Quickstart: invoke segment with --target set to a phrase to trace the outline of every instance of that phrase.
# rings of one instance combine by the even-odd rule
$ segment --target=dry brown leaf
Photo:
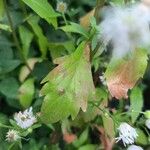
[[[27,66],[23,66],[20,71],[19,78],[19,79],[22,83],[28,76],[31,72],[28,68]],[[38,58],[29,58],[27,61],[27,63],[31,70],[33,70],[36,63],[40,61]]]
[[[128,93],[128,89],[132,89],[136,83],[136,80],[133,80],[132,75],[133,77],[133,73],[132,71],[134,66],[132,65],[132,61],[129,62],[121,66],[118,71],[114,74],[115,75],[111,77],[113,78],[109,78],[111,79],[107,81],[108,88],[112,96],[117,98],[118,99],[124,98],[128,98],[127,91]]]
[[[80,25],[84,27],[84,28],[88,28],[90,24],[90,18],[94,16],[95,12],[95,9],[92,10],[84,16],[80,18]]]
[[[110,64],[106,72],[106,80],[108,88],[112,96],[118,99],[125,98],[125,99],[129,97],[128,96],[127,93],[129,89],[132,89],[140,78],[143,77],[145,71],[147,66],[147,61],[148,57],[147,56],[147,52],[142,49],[139,49],[138,51],[137,49],[133,55],[133,57],[128,60],[122,60],[120,63],[118,60],[116,67],[114,67],[110,62]]]
[[[71,143],[77,138],[75,134],[73,134],[67,133],[63,135],[63,138],[66,143],[70,144]]]
[[[106,134],[104,128],[102,127],[100,127],[96,125],[95,126],[99,132],[100,134],[100,138],[99,136],[101,143],[102,141],[102,144],[105,150],[112,150],[113,148],[113,147],[115,140],[114,139],[110,140]],[[111,132],[111,131],[110,130],[110,132]]]

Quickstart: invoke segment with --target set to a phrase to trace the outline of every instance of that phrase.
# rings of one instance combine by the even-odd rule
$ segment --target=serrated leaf
[[[131,57],[127,60],[123,59],[119,60],[113,59],[110,63],[106,71],[105,75],[108,88],[112,96],[117,98],[118,99],[124,98],[128,98],[127,91],[128,93],[128,90],[133,88],[138,80],[143,77],[145,71],[147,66],[147,58],[148,60],[147,52],[143,49],[138,49],[134,51]]]
[[[139,87],[135,87],[131,92],[130,99],[130,107],[131,115],[132,123],[134,123],[142,110],[143,104],[143,95],[142,91]]]
[[[55,93],[55,91],[52,92],[46,95],[41,109],[42,116],[41,116],[43,121],[46,123],[53,123],[64,119],[71,114],[72,114],[72,116],[78,115],[75,113],[79,111],[77,110],[76,109],[75,105],[76,105],[74,101],[73,102],[71,98],[70,100],[67,96],[63,95],[58,95],[58,93]]]
[[[19,28],[19,33],[22,45],[22,48],[23,52],[22,52],[25,59],[27,59],[28,53],[29,53],[29,49],[31,42],[33,38],[33,33],[26,28],[27,27],[21,26]]]
[[[29,25],[31,26],[33,31],[34,31],[35,35],[36,35],[40,50],[42,54],[43,59],[45,56],[46,56],[48,44],[48,40],[47,39],[43,33],[42,29],[41,28],[38,24],[38,23],[40,19],[38,16],[32,16],[28,21]]]
[[[19,96],[18,94],[19,101],[22,107],[24,108],[28,108],[31,104],[33,100],[33,96],[35,91],[34,84],[34,79],[30,78],[31,79],[28,79],[23,83],[19,89]]]
[[[89,38],[89,34],[83,27],[76,23],[72,23],[69,25],[67,25],[60,28],[61,29],[66,32],[68,32],[77,33],[82,35],[86,38],[88,39]]]
[[[45,83],[41,91],[42,95],[46,95],[50,93],[55,93],[58,97],[56,98],[60,99],[63,95],[65,98],[62,102],[65,101],[70,101],[68,102],[64,102],[67,103],[72,102],[74,109],[72,110],[76,110],[76,113],[75,113],[70,112],[68,115],[68,111],[67,114],[66,112],[67,118],[70,114],[75,117],[74,113],[75,114],[77,115],[77,113],[78,113],[80,106],[83,111],[86,111],[87,106],[87,102],[89,95],[93,94],[95,90],[92,78],[91,70],[91,66],[89,60],[89,52],[90,50],[88,44],[87,46],[85,42],[82,42],[78,47],[74,53],[69,56],[66,56],[55,61],[59,64],[56,68],[51,71],[41,83]],[[53,118],[56,116],[53,114],[49,114],[49,106],[44,104],[46,103],[50,103],[47,101],[54,101],[57,99],[53,98],[51,99],[47,99],[43,102],[41,116],[42,116],[44,123],[45,121],[49,119],[48,118],[46,119],[45,113]],[[57,111],[54,106],[52,111]],[[59,107],[61,107],[61,102],[61,101],[60,100]],[[49,117],[50,123],[52,122],[52,121]],[[64,112],[67,111],[64,107]]]
[[[47,0],[37,0],[39,1],[35,0],[21,0],[25,3],[35,11],[40,17],[44,19],[49,23],[53,25],[55,27],[57,27],[57,18],[59,15],[60,14],[56,13],[50,4]]]

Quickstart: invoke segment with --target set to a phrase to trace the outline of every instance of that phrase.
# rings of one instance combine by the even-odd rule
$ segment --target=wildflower
[[[150,119],[147,119],[145,123],[146,126],[149,130],[150,128]]]
[[[130,145],[132,146],[129,146],[127,150],[143,150],[143,148],[139,146],[134,145]]]
[[[104,19],[100,25],[99,24],[100,36],[105,46],[109,44],[110,43],[112,43],[113,49],[113,57],[117,57],[120,58],[124,56],[130,52],[137,49],[138,48],[145,48],[149,46],[150,42],[150,32],[149,28],[150,18],[150,8],[147,8],[149,7],[142,3],[140,4],[135,4],[129,7],[120,7],[106,8],[104,11]]]
[[[9,130],[6,135],[6,141],[11,142],[18,141],[16,140],[20,139],[20,136],[18,135],[18,131],[14,130]]]
[[[15,113],[14,118],[16,121],[18,126],[19,126],[24,129],[28,128],[34,124],[37,120],[35,116],[34,116],[32,111],[32,107],[28,108],[30,109],[27,109],[23,112]]]
[[[104,84],[102,85],[106,85],[106,80],[103,72],[101,76],[99,76],[100,81]]]
[[[67,9],[67,4],[65,2],[61,1],[57,3],[57,9],[56,10],[61,13],[65,13]]]
[[[121,123],[118,129],[119,131],[119,137],[115,138],[117,139],[117,142],[121,140],[122,140],[122,141],[125,147],[127,143],[128,144],[133,144],[138,135],[135,129],[128,124],[123,122],[124,123]]]

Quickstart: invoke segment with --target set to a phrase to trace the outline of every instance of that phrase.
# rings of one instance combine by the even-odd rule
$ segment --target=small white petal
[[[134,145],[130,145],[132,146],[129,146],[127,150],[143,150],[143,148],[139,146]]]
[[[24,129],[29,128],[31,126],[37,121],[35,116],[34,116],[32,111],[32,107],[28,108],[30,109],[27,109],[23,112],[15,113],[14,118],[16,121],[18,126],[19,126]]]
[[[145,123],[146,126],[149,130],[150,128],[150,119],[147,119]]]
[[[11,142],[18,141],[16,140],[20,139],[20,136],[18,135],[18,131],[14,130],[9,130],[6,135],[6,141]]]
[[[56,10],[61,13],[65,13],[67,10],[67,4],[64,2],[62,1],[57,3],[57,7]]]
[[[120,141],[121,139],[124,145],[125,147],[127,143],[128,144],[133,144],[138,135],[135,129],[128,124],[123,122],[124,123],[121,123],[118,129],[119,131],[119,137],[116,138],[117,141],[116,142]]]

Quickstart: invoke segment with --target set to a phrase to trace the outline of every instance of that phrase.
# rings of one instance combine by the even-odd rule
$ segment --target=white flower
[[[6,141],[11,142],[18,141],[16,140],[20,139],[20,136],[18,135],[18,131],[14,130],[9,130],[6,135]]]
[[[123,122],[124,123],[121,123],[118,129],[119,131],[119,137],[115,138],[117,139],[117,142],[121,140],[122,140],[122,141],[125,147],[127,143],[128,144],[133,144],[138,135],[135,129],[128,124]]]
[[[145,123],[146,126],[149,130],[150,128],[150,119],[147,119]]]
[[[102,40],[103,41],[105,46],[111,42],[113,47],[113,57],[117,57],[120,58],[126,55],[126,54],[135,50],[138,48],[145,48],[149,46],[150,44],[150,32],[149,28],[150,18],[150,9],[147,5],[140,3],[141,4],[136,4],[131,6],[131,7],[121,7],[106,8],[104,11],[104,19],[100,25],[99,26],[100,35],[99,36]]]
[[[99,76],[100,81],[104,84],[102,85],[106,85],[106,80],[103,72],[101,76]]]
[[[139,146],[134,145],[130,145],[132,146],[129,146],[127,150],[143,150],[143,148]]]
[[[15,113],[14,118],[16,121],[18,126],[19,126],[24,129],[25,129],[33,125],[37,120],[35,116],[34,116],[32,111],[32,107],[29,107],[31,108],[27,109],[23,112]]]
[[[61,1],[57,3],[57,7],[56,10],[61,13],[65,13],[67,9],[67,4],[65,2]]]

